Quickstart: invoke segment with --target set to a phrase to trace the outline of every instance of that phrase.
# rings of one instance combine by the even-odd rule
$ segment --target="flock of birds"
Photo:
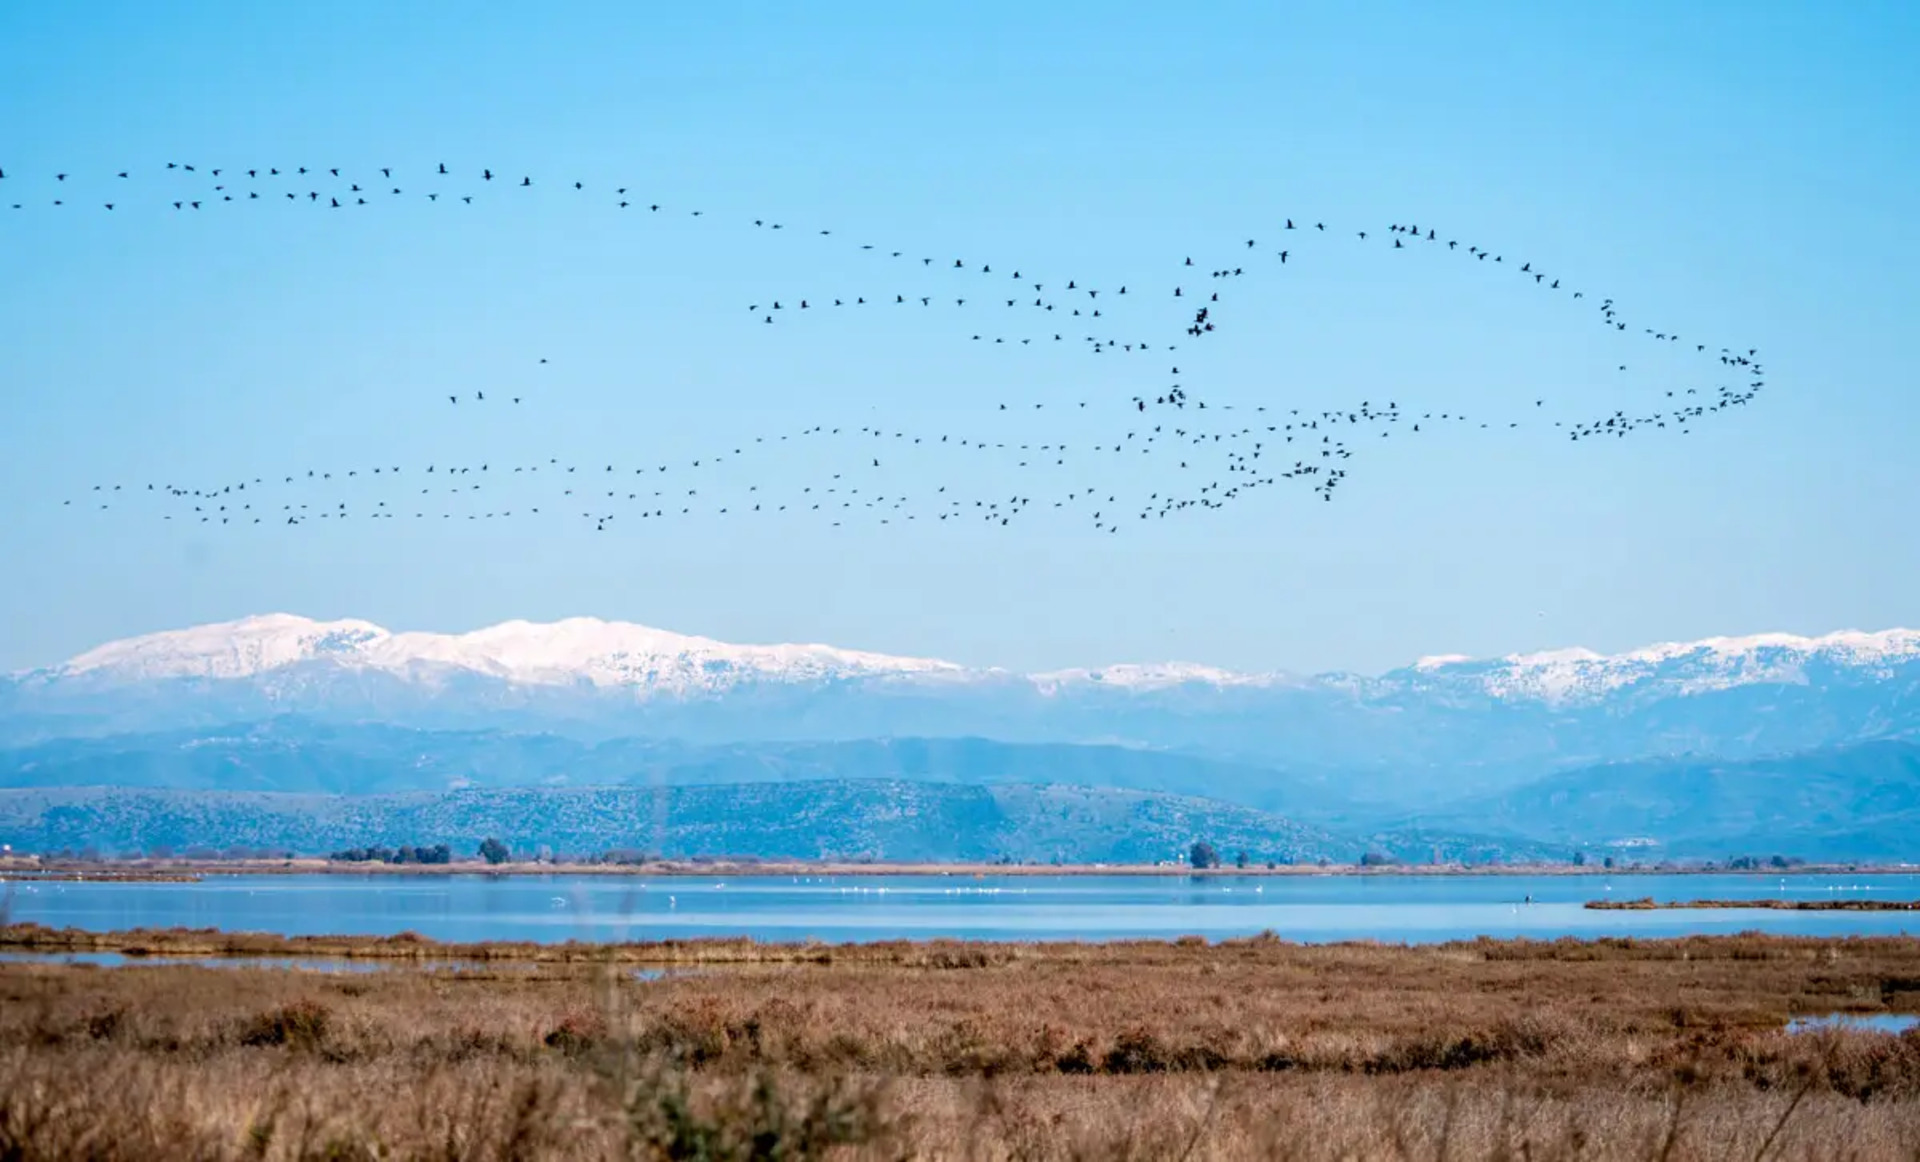
[[[744,304],[755,327],[785,325],[839,312],[950,312],[968,322],[955,332],[969,342],[1011,347],[1051,347],[1140,361],[1159,385],[1072,402],[994,401],[972,433],[821,425],[759,435],[708,454],[644,463],[594,463],[560,455],[518,463],[316,466],[220,482],[101,483],[62,504],[109,508],[137,497],[161,501],[163,520],[223,526],[371,520],[500,521],[567,515],[606,531],[621,523],[808,513],[834,524],[975,521],[1002,526],[1038,511],[1077,514],[1102,533],[1225,505],[1289,483],[1331,503],[1358,448],[1369,440],[1453,428],[1548,429],[1574,442],[1659,430],[1685,433],[1711,417],[1751,403],[1766,385],[1758,350],[1685,338],[1674,329],[1630,323],[1613,297],[1590,295],[1569,277],[1415,222],[1351,230],[1281,216],[1271,233],[1199,263],[1189,255],[1154,286],[1048,276],[1020,264],[907,250],[825,229],[762,217],[750,219],[752,230],[810,235],[871,254],[893,284],[854,292],[778,294]],[[1582,306],[1608,332],[1696,357],[1717,382],[1668,388],[1654,406],[1548,421],[1544,396],[1524,416],[1500,418],[1404,407],[1395,398],[1314,409],[1210,400],[1184,385],[1182,349],[1217,341],[1245,279],[1293,269],[1336,244],[1454,256],[1463,263],[1508,270],[1526,287]],[[456,208],[550,184],[484,167],[203,166],[171,160],[149,172],[23,175],[0,168],[0,203],[14,210],[206,213],[262,202],[345,214],[408,197]],[[824,450],[840,468],[807,485],[732,474],[783,443]],[[665,206],[627,186],[558,181],[562,195],[592,200],[616,212],[714,223],[703,209]],[[893,475],[893,465],[933,463],[943,453],[951,464],[992,460],[992,479],[1021,481],[983,494],[977,471],[957,472],[941,484],[923,470]],[[1023,438],[1006,417],[1067,411],[1069,438]],[[448,394],[447,407],[521,406],[528,395]],[[1126,480],[1173,481],[1139,494]]]

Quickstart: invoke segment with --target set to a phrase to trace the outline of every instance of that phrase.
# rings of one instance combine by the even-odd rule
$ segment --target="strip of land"
[[[1629,900],[1590,900],[1583,906],[1589,910],[1632,911],[1687,909],[1758,909],[1783,911],[1830,912],[1895,912],[1920,911],[1920,901],[1852,898],[1809,900],[1791,900],[1775,898],[1735,899],[1702,899],[1682,901],[1657,901],[1650,897]]]
[[[199,882],[205,878],[205,873],[198,871],[103,867],[90,869],[45,868],[0,870],[0,883],[21,882],[25,883],[44,882]]]
[[[200,933],[58,934],[21,924],[5,930],[9,948],[226,948],[280,956],[418,945],[483,963],[478,972],[417,971],[411,955],[371,975],[278,968],[0,962],[0,1155],[27,1158],[822,1158],[1530,1158],[1909,1158],[1920,1152],[1920,1034],[1785,1030],[1794,1015],[1920,1013],[1920,939],[1745,936],[1646,940],[1474,941],[1432,946],[1297,945],[1270,938],[1105,944],[917,943],[767,946],[736,940],[555,948],[333,937],[294,941]],[[643,981],[626,965],[675,958],[699,969]]]
[[[178,859],[61,860],[17,857],[0,859],[0,880],[55,875],[91,879],[162,879],[227,875],[434,875],[767,876],[930,876],[953,877],[1024,876],[1208,876],[1231,877],[1300,876],[1550,876],[1611,878],[1647,875],[1745,875],[1776,880],[1798,876],[1847,874],[1920,875],[1920,865],[1860,863],[1798,864],[1789,868],[1732,869],[1704,864],[1633,864],[1606,868],[1597,864],[1545,863],[1457,864],[1259,864],[1197,868],[1182,864],[899,863],[879,861],[802,861],[725,858],[625,862],[515,861],[492,864],[474,858],[441,864],[346,861],[314,857],[200,860]]]

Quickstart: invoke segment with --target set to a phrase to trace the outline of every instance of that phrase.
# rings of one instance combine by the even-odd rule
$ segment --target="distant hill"
[[[1810,858],[1920,861],[1920,743],[1881,741],[1750,760],[1698,758],[1654,759],[1601,765],[1551,775],[1521,787],[1470,799],[1418,817],[1423,826],[1462,827],[1594,850],[1632,840],[1652,839],[1661,853],[1710,855],[1782,853]]]
[[[560,852],[591,853],[624,848],[678,856],[748,855],[771,858],[979,861],[1145,862],[1183,858],[1191,841],[1205,838],[1228,858],[1244,850],[1254,861],[1353,861],[1370,845],[1267,812],[1207,799],[1113,789],[1025,784],[978,786],[881,780],[813,780],[796,782],[698,785],[649,789],[602,787],[486,789],[368,796],[94,788],[0,789],[0,842],[33,851],[92,848],[106,852],[238,846],[322,853],[352,846],[447,843],[466,853],[491,834],[526,852],[545,844]],[[1453,837],[1449,856],[1486,850],[1470,838]],[[1433,851],[1426,838],[1405,855],[1424,861]],[[1545,855],[1536,845],[1521,854]]]
[[[0,787],[94,786],[360,794],[524,786],[676,785],[817,779],[943,782],[966,784],[1056,783],[1161,792],[1218,799],[1298,817],[1342,820],[1354,808],[1327,784],[1268,768],[1192,755],[1117,746],[1007,743],[975,738],[915,738],[698,745],[671,740],[619,739],[591,742],[547,734],[524,735],[500,731],[425,731],[378,724],[341,724],[291,717],[211,729],[54,740],[0,751]]]
[[[689,793],[684,803],[803,804],[813,783],[841,786],[850,817],[825,834],[854,851],[861,828],[892,817],[896,807],[843,788],[920,787],[918,805],[955,810],[956,849],[999,854],[1108,850],[1122,843],[1109,816],[1069,816],[1090,828],[1078,837],[1017,814],[1012,840],[989,824],[996,817],[955,803],[1019,802],[1017,788],[1051,785],[1057,792],[1132,794],[1142,803],[1170,804],[1231,834],[1314,832],[1298,851],[1335,858],[1372,848],[1423,863],[1434,857],[1475,859],[1568,858],[1575,850],[1644,859],[1780,854],[1827,859],[1920,860],[1920,744],[1887,740],[1754,759],[1658,758],[1556,771],[1517,787],[1465,795],[1433,807],[1395,811],[1341,797],[1338,781],[1192,755],[1114,746],[1006,743],[979,739],[900,739],[711,745],[647,739],[585,740],[494,731],[432,731],[287,718],[212,730],[58,740],[0,752],[0,787],[27,790],[120,789],[108,813],[65,829],[60,847],[106,843],[120,811],[137,820],[165,806],[166,845],[252,843],[259,836],[308,834],[291,816],[305,805],[337,815],[358,800],[385,814],[412,803],[510,801],[529,819],[577,802],[576,794]],[[565,839],[589,849],[620,831],[602,820]],[[770,815],[734,833],[734,842],[783,833]],[[275,804],[269,816],[231,812],[258,802]],[[506,800],[437,797],[498,791]],[[203,809],[204,834],[192,834],[187,822]],[[389,830],[412,843],[408,821]],[[24,802],[94,803],[58,797]]]

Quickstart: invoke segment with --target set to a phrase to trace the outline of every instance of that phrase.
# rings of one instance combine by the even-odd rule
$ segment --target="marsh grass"
[[[1663,941],[1472,942],[1430,947],[1292,945],[1275,939],[1126,944],[781,946],[695,941],[675,951],[718,949],[701,971],[641,983],[624,966],[637,948],[469,973],[420,972],[410,957],[372,975],[160,965],[114,969],[17,963],[0,966],[0,1159],[1034,1158],[1777,1159],[1920,1157],[1920,1032],[1783,1031],[1796,1012],[1920,1010],[1920,940],[1741,937]]]
[[[1652,896],[1632,899],[1602,899],[1586,901],[1583,906],[1587,910],[1610,911],[1696,910],[1754,909],[1765,910],[1821,912],[1889,912],[1920,911],[1920,901],[1859,899],[1785,899],[1770,897],[1742,899],[1699,899],[1680,901],[1657,901]]]

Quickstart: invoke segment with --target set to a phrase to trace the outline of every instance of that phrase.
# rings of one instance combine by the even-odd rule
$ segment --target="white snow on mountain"
[[[1891,629],[1877,632],[1840,631],[1814,638],[1781,633],[1760,634],[1743,637],[1714,637],[1692,642],[1659,644],[1633,651],[1623,656],[1636,661],[1658,662],[1704,653],[1719,658],[1747,658],[1765,651],[1807,654],[1822,654],[1846,660],[1849,664],[1870,665],[1887,661],[1910,659],[1920,654],[1920,630]]]
[[[1588,701],[1643,682],[1659,680],[1677,694],[1690,694],[1756,683],[1798,684],[1806,681],[1806,666],[1816,661],[1882,675],[1890,663],[1920,658],[1920,633],[1902,628],[1871,633],[1849,630],[1812,638],[1779,633],[1656,644],[1610,657],[1579,648],[1507,656],[1479,678],[1489,694],[1505,698],[1532,698],[1555,703]]]
[[[71,659],[51,672],[60,678],[93,675],[129,682],[189,677],[215,679],[245,678],[317,658],[343,658],[391,635],[376,624],[354,620],[320,622],[290,614],[273,614],[152,634],[108,643]]]
[[[1027,679],[1045,694],[1081,686],[1092,685],[1143,691],[1164,689],[1187,685],[1206,685],[1218,688],[1271,686],[1289,680],[1284,675],[1273,673],[1242,673],[1191,663],[1170,662],[1157,664],[1123,664],[1091,669],[1076,668],[1029,675]]]
[[[394,632],[358,619],[322,622],[287,614],[274,614],[111,642],[32,676],[45,683],[81,677],[118,685],[170,679],[236,680],[263,677],[315,665],[382,673],[425,684],[462,672],[523,686],[586,685],[668,695],[715,693],[749,682],[811,684],[851,678],[962,683],[1015,679],[1005,671],[975,669],[944,661],[846,650],[824,645],[737,645],[625,623],[578,617],[551,623],[513,621],[463,634]],[[1895,629],[1872,633],[1849,630],[1812,638],[1778,633],[1657,644],[1611,656],[1578,647],[1480,660],[1454,654],[1420,659],[1409,668],[1366,681],[1337,673],[1304,680],[1278,672],[1243,673],[1190,663],[1134,664],[1052,671],[1019,678],[1047,696],[1093,689],[1145,692],[1187,687],[1222,689],[1314,686],[1356,693],[1405,685],[1450,688],[1505,700],[1571,704],[1595,701],[1621,690],[1646,686],[1679,696],[1759,682],[1802,683],[1815,663],[1882,677],[1893,664],[1920,659],[1920,631]]]
[[[557,685],[585,681],[597,686],[641,686],[678,692],[721,688],[749,679],[804,683],[851,677],[940,675],[959,672],[961,667],[943,661],[851,651],[818,644],[734,645],[627,623],[575,618],[547,624],[513,621],[461,635],[404,633],[387,636],[369,649],[369,665],[397,672],[423,660],[524,684]]]
[[[721,690],[745,681],[818,682],[840,678],[890,676],[935,677],[958,675],[963,668],[947,662],[845,650],[823,645],[736,645],[624,623],[579,617],[546,624],[513,621],[464,634],[396,633],[364,621],[319,622],[287,614],[275,614],[112,642],[41,674],[48,680],[88,676],[117,683],[187,678],[225,680],[262,676],[305,663],[326,663],[422,680],[446,672],[468,672],[522,685],[573,685],[638,687],[669,694]]]

